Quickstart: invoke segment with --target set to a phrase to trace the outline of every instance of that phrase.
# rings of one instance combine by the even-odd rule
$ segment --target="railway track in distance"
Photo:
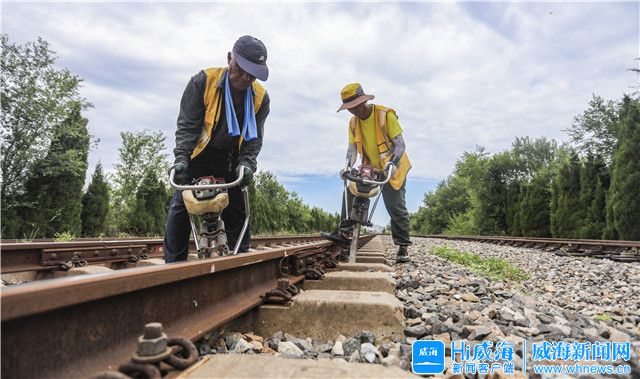
[[[622,262],[640,262],[640,241],[614,240],[575,239],[553,238],[523,237],[497,236],[462,236],[440,235],[414,235],[418,237],[435,238],[489,243],[528,248],[541,249],[547,251],[553,252],[558,255],[565,256],[583,256],[595,258],[606,259]]]
[[[266,302],[285,302],[296,290],[296,284],[306,279],[319,279],[325,271],[336,267],[343,251],[331,242],[316,236],[253,238],[251,252],[236,255],[118,270],[102,273],[38,281],[3,287],[0,292],[2,332],[2,377],[86,377],[104,370],[113,370],[127,361],[136,350],[138,339],[145,325],[152,322],[160,322],[169,337],[180,337],[195,341],[248,311]],[[153,256],[162,240],[120,240],[116,241],[83,241],[76,243],[35,242],[20,249],[12,243],[2,245],[3,269],[29,268],[36,271],[51,269],[52,265],[42,265],[43,257],[61,251],[101,251],[110,249],[131,254],[127,249],[147,249],[148,256]],[[4,267],[7,246],[15,266]],[[361,237],[361,246],[375,236],[370,235]],[[20,251],[29,258],[28,264],[18,258]]]

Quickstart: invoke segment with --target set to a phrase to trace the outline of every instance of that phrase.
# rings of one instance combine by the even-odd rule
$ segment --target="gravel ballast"
[[[514,378],[521,377],[522,339],[530,341],[632,341],[632,375],[640,375],[638,360],[640,333],[640,263],[625,263],[582,257],[559,256],[540,250],[462,241],[413,237],[409,252],[412,262],[395,266],[393,275],[397,282],[396,297],[403,302],[406,321],[405,335],[402,340],[379,340],[370,332],[365,330],[352,336],[337,335],[334,340],[320,340],[278,332],[271,336],[260,336],[223,331],[214,333],[199,342],[200,354],[266,354],[296,359],[328,359],[344,362],[357,362],[399,367],[411,371],[411,343],[418,339],[434,339],[446,341],[465,341],[472,345],[480,342],[505,340],[514,344],[516,376],[507,376]],[[469,268],[438,257],[429,252],[433,246],[445,246],[485,258],[500,258],[525,271],[529,277],[521,283],[488,279],[472,272]],[[397,249],[389,236],[382,236],[387,258],[393,263]],[[448,357],[444,377],[452,377]]]
[[[616,262],[585,257],[560,256],[540,250],[471,242],[413,237],[409,252],[412,262],[395,266],[395,277],[398,283],[396,295],[405,305],[407,344],[417,339],[462,340],[471,342],[507,340],[516,346],[516,370],[522,360],[521,342],[524,337],[529,341],[632,341],[636,350],[631,362],[639,376],[638,357],[640,334],[640,264]],[[500,258],[525,271],[529,278],[520,283],[487,279],[471,271],[468,267],[443,259],[429,252],[436,246],[443,246],[478,255],[482,258]],[[389,236],[383,237],[388,259],[394,260],[396,249]]]

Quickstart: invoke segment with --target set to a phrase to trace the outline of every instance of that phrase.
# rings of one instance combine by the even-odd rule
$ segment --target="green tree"
[[[252,231],[256,233],[272,233],[290,230],[287,208],[287,203],[289,196],[285,188],[280,184],[272,173],[268,172],[260,172],[254,177],[255,187],[255,193],[251,198],[252,203],[251,207],[252,211]]]
[[[339,215],[338,219],[334,219],[335,214],[330,214],[322,209],[317,207],[311,207],[310,211],[309,232],[317,232],[331,230],[335,228],[339,221]]]
[[[69,232],[75,235],[80,235],[82,227],[81,217],[82,205],[82,190],[85,180],[90,139],[87,128],[87,120],[81,116],[81,104],[76,103],[67,118],[55,128],[53,139],[46,156],[35,165],[34,170],[25,185],[26,193],[35,198],[35,203],[24,207],[24,218],[27,224],[38,229],[33,235],[44,237],[52,237],[57,233]]]
[[[607,168],[602,157],[598,156],[593,156],[589,154],[582,164],[580,175],[580,193],[579,197],[581,210],[580,211],[584,216],[583,223],[577,235],[581,238],[597,239],[602,237],[605,221],[605,193],[608,189],[609,180]]]
[[[109,209],[109,192],[110,188],[104,177],[102,169],[102,165],[98,163],[92,176],[92,180],[82,198],[82,211],[81,215],[82,225],[82,236],[91,237],[95,237],[103,235],[106,231],[106,226],[107,216]]]
[[[612,223],[620,239],[629,240],[640,240],[640,101],[626,96],[623,99],[621,108],[620,141],[613,155],[611,173],[611,184],[609,201],[611,202],[610,210]]]
[[[543,170],[534,176],[530,182],[524,185],[520,203],[519,222],[523,236],[536,237],[551,237],[550,226],[550,204],[551,200],[550,181],[550,176]]]
[[[464,214],[470,206],[470,198],[468,190],[467,179],[454,174],[439,183],[434,191],[425,194],[423,201],[423,205],[410,217],[410,225],[412,232],[420,234],[441,234],[448,226],[452,217],[459,214]]]
[[[309,232],[317,232],[324,231],[333,230],[339,222],[339,214],[335,213],[331,214],[318,207],[312,207],[310,211],[311,220],[309,226]]]
[[[605,238],[606,230],[606,194],[609,187],[609,178],[607,174],[604,178],[597,178],[596,187],[594,193],[594,197],[590,209],[588,218],[586,221],[582,235],[586,238],[591,238],[596,239]]]
[[[537,220],[525,219],[526,215],[523,211],[529,212],[533,200],[531,193],[538,193],[546,196],[548,189],[548,182],[546,190],[541,187],[543,179],[538,175],[547,175],[540,172],[547,172],[556,157],[559,149],[557,142],[544,137],[533,139],[529,137],[518,137],[512,144],[511,149],[507,152],[510,166],[506,174],[507,180],[507,231],[509,235],[522,236],[527,236],[527,230],[536,230],[536,235],[542,233],[539,228],[545,229],[537,215]],[[540,211],[548,216],[550,204],[548,200],[545,206]],[[545,200],[541,199],[540,206],[545,205]],[[523,219],[528,225],[522,224]]]
[[[617,145],[619,137],[620,115],[620,103],[609,100],[609,102],[598,96],[594,95],[587,108],[582,114],[575,117],[572,126],[566,130],[578,151],[595,156],[602,156],[607,164],[610,162],[614,151]]]
[[[523,234],[521,222],[521,203],[524,196],[523,184],[517,181],[515,181],[508,185],[507,194],[507,220],[506,218],[507,226],[507,234],[511,236],[522,236]]]
[[[429,227],[427,223],[427,214],[428,210],[425,206],[420,206],[416,213],[410,213],[410,229],[411,233],[420,234],[431,234],[426,231]],[[429,195],[428,192],[425,197]],[[424,205],[424,199],[423,202]]]
[[[470,208],[467,212],[458,214],[454,214],[449,220],[447,227],[443,232],[443,234],[448,235],[473,235],[482,234],[478,230],[477,219],[477,208]]]
[[[612,194],[611,190],[605,194],[606,201],[605,204],[606,210],[605,214],[606,219],[605,226],[602,237],[604,239],[611,240],[615,240],[619,239],[619,237],[615,224],[613,208]]]
[[[331,214],[317,207],[311,207],[304,203],[298,194],[288,191],[280,184],[271,172],[260,172],[255,177],[249,188],[251,216],[251,231],[256,234],[289,233],[307,233],[334,229],[340,220],[339,214]]]
[[[163,182],[159,180],[156,174],[153,170],[149,170],[145,175],[137,190],[135,197],[135,204],[133,210],[128,217],[128,230],[129,234],[139,236],[157,236],[163,234],[166,221],[167,210],[166,206],[167,192],[166,186]]]
[[[475,218],[474,222],[480,234],[495,234],[502,235],[507,234],[507,202],[508,182],[511,175],[512,165],[509,154],[505,153],[496,154],[484,161],[482,174],[476,183],[475,190],[476,199],[475,204]]]
[[[536,183],[530,184],[541,170],[546,170],[554,161],[559,149],[555,141],[544,138],[519,137],[512,144],[511,149],[491,155],[479,147],[474,151],[465,153],[457,162],[455,171],[432,192],[425,195],[422,206],[411,218],[411,230],[416,233],[435,234],[441,233],[452,234],[500,234],[523,235],[522,218],[521,214],[525,188],[539,191],[540,178]]]
[[[311,214],[309,208],[295,192],[290,192],[286,203],[287,207],[287,224],[291,230],[297,233],[305,233],[310,231]]]
[[[477,147],[474,151],[466,152],[456,163],[455,171],[445,180],[439,183],[435,191],[426,194],[423,200],[423,205],[416,213],[411,216],[410,223],[411,230],[420,234],[479,234],[478,212],[481,202],[479,192],[476,185],[483,177],[486,171],[486,162],[489,156],[482,147]]]
[[[558,145],[556,141],[548,139],[544,137],[533,139],[529,137],[518,137],[512,144],[509,154],[512,166],[512,172],[510,176],[510,180],[521,181],[526,181],[530,180],[541,170],[550,166],[556,157],[558,150]]]
[[[165,137],[161,131],[154,132],[146,130],[132,132],[126,131],[121,132],[122,145],[119,149],[119,162],[115,165],[114,190],[112,198],[110,217],[109,223],[112,230],[123,232],[132,229],[128,223],[132,218],[132,213],[137,202],[136,198],[138,190],[144,178],[152,172],[156,178],[162,178],[163,183],[169,166],[164,152],[165,148]]]
[[[564,159],[553,179],[551,210],[551,230],[553,237],[577,238],[584,216],[579,198],[580,192],[580,163],[577,155],[574,151],[568,158]]]
[[[19,208],[34,206],[33,194],[25,192],[27,180],[34,175],[35,168],[48,153],[56,128],[68,120],[77,109],[83,110],[92,106],[81,96],[79,91],[82,79],[65,69],[56,69],[54,65],[57,58],[54,51],[50,50],[48,43],[42,39],[22,45],[11,43],[7,35],[3,33],[0,37],[1,45],[1,74],[0,78],[2,161],[1,199],[3,212],[2,236],[6,238],[17,237],[24,228],[24,218],[20,216]]]

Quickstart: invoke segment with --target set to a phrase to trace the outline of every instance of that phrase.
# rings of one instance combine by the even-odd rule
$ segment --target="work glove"
[[[400,160],[401,157],[397,155],[393,154],[388,162],[385,164],[384,171],[386,173],[389,166],[393,166],[393,169],[396,170],[399,164]]]
[[[253,177],[253,171],[249,168],[245,166],[241,165],[237,166],[235,171],[236,173],[236,177],[239,177],[240,175],[241,170],[244,169],[244,174],[243,179],[240,183],[239,185],[241,188],[246,186],[252,181]]]
[[[346,168],[341,169],[339,174],[342,179],[345,180],[346,178],[346,174],[350,172],[351,168],[352,167],[347,166]]]
[[[392,159],[385,164],[383,171],[384,171],[384,175],[387,175],[387,173],[393,173],[393,171],[397,170],[397,165],[395,164],[394,163]],[[392,166],[392,170],[391,168]]]
[[[187,169],[188,165],[186,161],[178,160],[174,165],[175,172],[174,175],[174,182],[179,185],[188,184],[188,180]]]

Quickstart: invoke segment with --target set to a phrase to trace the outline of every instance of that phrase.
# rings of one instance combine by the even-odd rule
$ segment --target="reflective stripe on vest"
[[[394,146],[393,142],[389,140],[387,131],[386,118],[388,112],[392,112],[397,116],[395,110],[379,105],[373,105],[374,119],[376,142],[382,167],[390,160],[393,153]],[[405,181],[407,174],[411,167],[411,164],[405,151],[401,157],[396,172],[389,182],[395,190],[400,189]],[[371,162],[364,152],[362,137],[362,127],[359,117],[353,116],[350,121],[349,125],[357,147],[358,153],[362,158],[363,163],[370,164]]]
[[[202,131],[197,144],[191,155],[191,160],[199,155],[205,148],[209,142],[220,117],[222,100],[222,90],[216,86],[228,68],[209,68],[204,70],[207,78],[203,99],[205,108],[205,112]],[[257,113],[262,103],[266,91],[256,80],[252,84],[252,88],[254,95],[254,113]],[[240,147],[244,138],[240,136],[239,143]]]

